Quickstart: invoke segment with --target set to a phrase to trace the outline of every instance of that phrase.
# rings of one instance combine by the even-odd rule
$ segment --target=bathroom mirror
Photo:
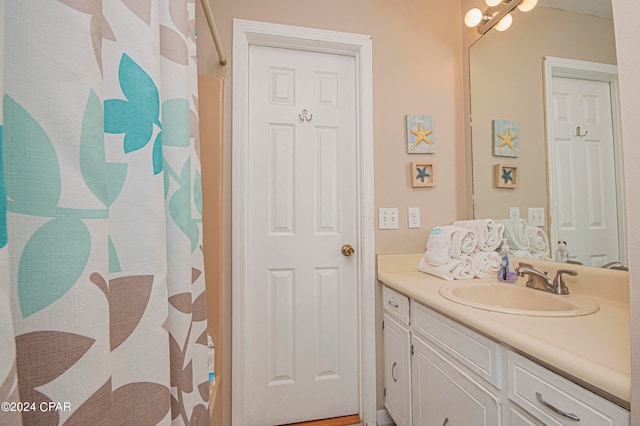
[[[596,144],[588,144],[597,132],[594,127],[588,137],[589,121],[598,121],[589,115],[602,109],[599,103],[591,103],[592,95],[578,97],[585,109],[571,118],[571,111],[564,110],[564,92],[555,86],[552,92],[545,93],[552,85],[552,74],[545,75],[550,69],[548,59],[545,71],[545,58],[558,58],[616,65],[615,39],[610,0],[540,0],[537,7],[528,13],[515,12],[512,26],[502,33],[492,29],[477,40],[469,49],[474,218],[508,219],[513,208],[518,208],[520,217],[528,221],[528,208],[543,208],[544,225],[540,226],[550,237],[550,257],[554,258],[558,239],[566,240],[570,260],[597,267],[613,261],[626,262],[626,237],[620,148],[612,148],[612,164],[602,164],[603,155]],[[562,120],[573,134],[566,136],[566,142],[579,138],[580,146],[587,151],[580,159],[574,152],[553,144],[564,137],[551,126]],[[605,231],[616,240],[604,251],[601,236],[593,239],[599,242],[590,246],[575,235],[583,236],[597,229]],[[610,144],[619,143],[621,135],[616,125],[619,115],[617,99],[611,89],[612,117],[610,121],[613,134]],[[509,170],[510,165],[517,174],[518,185],[509,186],[499,185],[496,167]],[[512,129],[510,136],[517,134],[514,150],[493,151],[505,138],[505,126]],[[610,185],[605,189],[592,179],[596,175],[607,176]],[[598,212],[606,207],[611,212],[606,220],[594,213],[592,207],[597,204]],[[575,197],[583,197],[588,208],[576,208]],[[583,230],[575,232],[577,222],[582,224]],[[549,148],[546,141],[549,133],[552,137]],[[547,117],[547,99],[551,106]],[[581,126],[578,137],[575,131]]]

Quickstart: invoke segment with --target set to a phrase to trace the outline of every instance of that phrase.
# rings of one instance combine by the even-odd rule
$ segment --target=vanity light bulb
[[[478,25],[481,21],[483,16],[481,10],[477,8],[472,8],[474,9],[471,9],[466,13],[464,18],[464,22],[467,27],[474,27]]]
[[[509,14],[505,16],[496,24],[495,29],[498,31],[504,31],[508,29],[511,25],[513,20],[511,14]]]
[[[519,10],[523,12],[527,12],[533,9],[537,4],[538,0],[523,0],[521,4],[517,6]]]
[[[485,0],[486,5],[490,7],[494,7],[503,2],[501,1],[503,0]]]

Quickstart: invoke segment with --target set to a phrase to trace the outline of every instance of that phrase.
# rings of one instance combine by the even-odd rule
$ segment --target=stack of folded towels
[[[450,225],[434,228],[429,235],[426,246],[426,251],[419,264],[418,269],[423,272],[449,280],[457,279],[488,278],[496,277],[500,264],[500,255],[495,251],[502,241],[505,226],[490,219],[457,221]]]
[[[511,254],[516,257],[540,259],[544,260],[549,259],[548,255],[549,251],[549,241],[545,232],[538,227],[529,225],[526,221],[521,219],[504,219],[495,221],[505,226],[504,233],[504,238],[506,239],[511,251]]]

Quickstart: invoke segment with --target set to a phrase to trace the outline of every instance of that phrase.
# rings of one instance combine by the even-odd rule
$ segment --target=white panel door
[[[579,261],[587,265],[599,267],[610,261],[619,260],[618,225],[610,87],[608,82],[556,77],[552,78],[553,138],[550,154],[550,165],[555,181],[556,200],[555,211],[551,212],[554,228],[557,232],[557,239],[566,241],[570,259]],[[581,136],[576,134],[579,126]],[[554,248],[557,242],[552,240]]]
[[[357,311],[357,271],[358,253],[349,258],[340,252],[344,244],[355,244],[357,228],[355,92],[355,61],[354,57],[251,45],[249,55],[248,247],[247,328],[250,332],[247,341],[247,400],[249,425],[272,425],[358,413]]]

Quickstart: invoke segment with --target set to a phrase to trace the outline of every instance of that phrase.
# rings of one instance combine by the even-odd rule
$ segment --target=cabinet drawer
[[[502,389],[503,383],[502,364],[504,349],[496,342],[471,330],[436,312],[415,302],[412,308],[412,321],[415,331],[434,343],[474,373],[498,389]]]
[[[545,424],[550,425],[574,425],[578,424],[591,425],[629,425],[629,412],[615,404],[556,374],[516,353],[509,351],[508,356],[509,398]]]
[[[386,286],[383,286],[383,306],[385,311],[403,323],[407,325],[409,324],[409,298]]]

